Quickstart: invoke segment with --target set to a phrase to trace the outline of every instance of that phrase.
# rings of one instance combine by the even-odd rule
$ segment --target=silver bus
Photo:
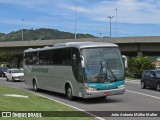
[[[66,94],[67,98],[71,100],[75,97],[90,98],[106,98],[106,96],[117,95],[124,94],[125,90],[125,86],[124,65],[122,57],[118,46],[115,44],[104,42],[70,42],[66,43],[62,43],[56,44],[52,46],[48,46],[41,48],[30,48],[24,51],[24,71],[25,83],[30,86],[33,86],[34,90],[37,91],[40,89],[62,93]]]

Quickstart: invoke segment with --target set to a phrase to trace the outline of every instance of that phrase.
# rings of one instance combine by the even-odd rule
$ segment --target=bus
[[[25,84],[33,87],[34,90],[37,91],[40,89],[66,94],[66,95],[69,100],[73,100],[75,96],[76,97],[89,98],[106,98],[107,96],[124,94],[125,90],[125,75],[124,68],[125,70],[123,59],[119,49],[118,45],[112,43],[102,42],[68,42],[66,43],[59,43],[51,46],[47,46],[42,48],[30,48],[24,51],[24,72]]]

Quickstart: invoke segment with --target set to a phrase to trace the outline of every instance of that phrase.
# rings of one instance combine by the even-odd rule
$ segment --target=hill
[[[75,35],[72,33],[68,32],[60,31],[56,29],[49,29],[42,28],[38,29],[34,29],[36,30],[30,29],[24,29],[23,31],[23,35],[24,41],[33,40],[42,40],[57,39],[74,39]],[[0,41],[21,41],[22,39],[22,30],[17,30],[19,31],[12,32],[7,34],[1,33],[0,34]],[[95,36],[88,34],[77,34],[77,38],[95,38]]]

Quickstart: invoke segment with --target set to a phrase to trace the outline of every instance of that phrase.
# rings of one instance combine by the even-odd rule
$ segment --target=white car
[[[22,70],[20,69],[16,69],[18,68],[14,69],[8,69],[6,73],[6,80],[8,81],[12,80],[10,81],[24,81],[24,74]]]

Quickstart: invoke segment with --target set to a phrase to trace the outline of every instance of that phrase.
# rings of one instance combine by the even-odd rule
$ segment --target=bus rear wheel
[[[74,101],[74,99],[71,86],[69,84],[66,89],[66,95],[68,99],[72,101],[73,99]]]

